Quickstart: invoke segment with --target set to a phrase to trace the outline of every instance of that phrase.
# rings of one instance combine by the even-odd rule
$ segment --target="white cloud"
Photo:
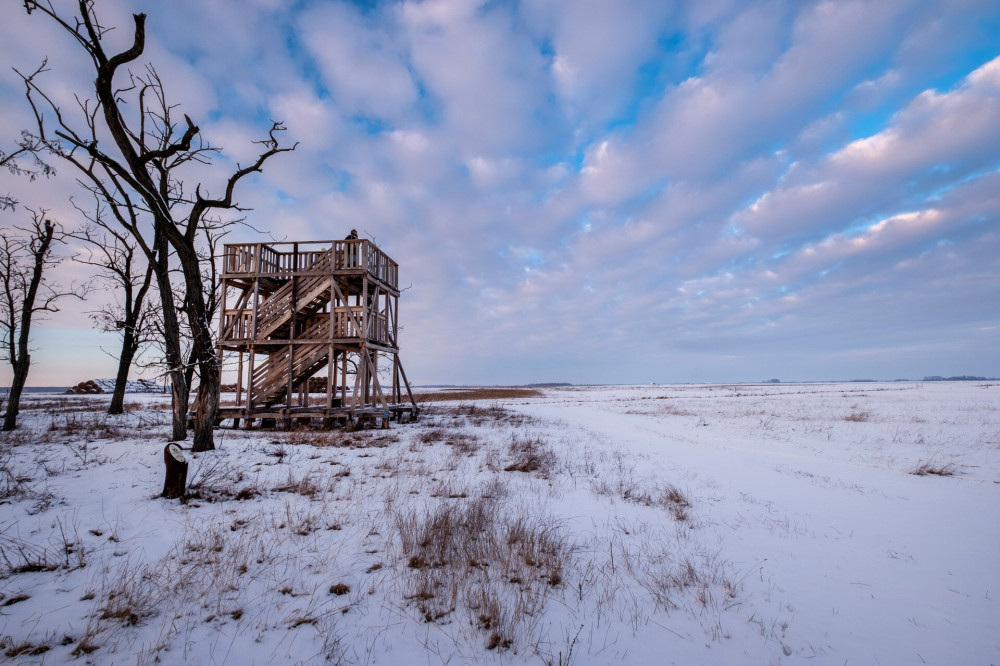
[[[454,3],[437,0],[404,4],[400,13],[411,43],[413,64],[422,83],[434,101],[440,104],[444,122],[460,154],[470,157],[480,155],[503,156],[526,150],[532,150],[548,142],[539,114],[546,113],[546,89],[545,62],[528,37],[515,29],[514,19],[503,5],[482,6],[478,3]]]
[[[318,64],[335,103],[348,115],[357,114],[385,119],[394,124],[402,122],[411,114],[418,99],[418,90],[408,68],[408,54],[405,39],[397,31],[394,20],[395,12],[387,11],[374,16],[362,14],[350,5],[342,3],[328,3],[305,13],[297,20],[303,39]]]
[[[936,340],[966,340],[966,359],[981,359],[982,367],[956,369],[1000,375],[1000,358],[981,349],[999,323],[983,306],[997,290],[1000,140],[998,64],[994,34],[1000,6],[985,0],[862,0],[752,3],[735,0],[614,3],[568,0],[531,0],[515,3],[404,0],[366,6],[334,0],[298,10],[276,0],[156,3],[145,0],[108,4],[111,20],[127,27],[133,7],[148,10],[149,50],[173,95],[226,153],[199,174],[214,188],[235,164],[254,157],[271,118],[285,121],[298,150],[275,158],[237,192],[251,224],[289,238],[339,238],[356,225],[401,263],[404,363],[415,381],[541,381],[594,372],[589,381],[625,381],[656,376],[702,380],[759,379],[794,357],[819,378],[849,372],[836,365],[872,357],[857,350],[892,349],[899,375],[922,375],[914,349],[932,349]],[[67,41],[13,4],[0,11],[0,57],[33,65],[44,51],[53,55],[50,87],[67,106],[92,77]],[[31,184],[3,172],[0,189],[59,204],[73,188],[66,178]],[[0,72],[5,111],[0,127],[8,136],[28,119],[15,76]],[[594,361],[613,347],[616,364]],[[128,31],[119,29],[114,44],[128,42]],[[849,373],[865,376],[862,360]],[[749,377],[725,374],[736,366]],[[258,238],[242,229],[238,240]]]
[[[757,234],[811,233],[835,222],[846,225],[888,203],[906,201],[914,182],[925,180],[934,187],[1000,162],[1000,57],[974,70],[956,90],[944,93],[928,90],[921,94],[895,115],[889,127],[875,135],[854,141],[814,165],[798,164],[781,186],[762,195],[754,204],[734,217],[739,223]]]
[[[625,10],[619,5],[598,0],[529,0],[524,9],[538,35],[550,36],[553,55],[551,69],[556,91],[570,116],[591,127],[621,114],[631,98],[638,76],[638,68],[657,54],[659,37],[669,29],[671,16],[674,11],[672,3],[655,0],[640,0]]]

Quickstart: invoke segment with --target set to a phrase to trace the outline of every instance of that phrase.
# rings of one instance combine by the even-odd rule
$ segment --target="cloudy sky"
[[[383,2],[244,0],[98,1],[105,22],[124,27],[108,37],[110,51],[130,43],[130,12],[147,12],[148,53],[173,98],[199,124],[205,137],[225,149],[209,185],[252,156],[271,119],[284,121],[299,149],[269,161],[264,174],[236,192],[253,226],[291,240],[342,238],[353,225],[401,264],[401,358],[414,383],[671,382],[901,378],[959,374],[1000,375],[1000,7],[996,0],[747,1],[733,0],[438,0]],[[85,315],[94,300],[51,317],[38,328],[30,385],[62,384],[113,374],[113,339],[93,332]],[[89,74],[65,37],[9,1],[0,12],[0,59],[28,71],[47,53],[52,66],[46,84],[66,101]],[[71,178],[66,170],[54,181],[27,182],[3,173],[0,187],[74,225]],[[30,121],[17,76],[6,66],[0,73],[3,147]],[[24,220],[24,210],[0,214],[4,232]],[[81,275],[82,268],[66,268],[65,279]],[[257,239],[245,229],[234,240]]]

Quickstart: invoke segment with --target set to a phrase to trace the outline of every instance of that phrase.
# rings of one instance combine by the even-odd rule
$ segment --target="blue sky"
[[[224,153],[202,176],[209,187],[251,154],[272,118],[284,121],[300,148],[269,163],[263,175],[236,192],[253,226],[292,240],[340,238],[354,225],[401,264],[402,362],[415,383],[674,382],[895,378],[961,374],[1000,375],[1000,4],[994,0],[781,2],[576,0],[349,2],[236,1],[112,2],[98,2],[107,23],[128,26],[130,11],[148,12],[149,54],[173,97]],[[49,318],[38,332],[31,385],[64,384],[113,373],[113,339],[92,332],[84,312],[95,307],[93,298]],[[27,69],[50,55],[48,82],[67,103],[73,90],[86,91],[88,71],[71,59],[73,45],[9,2],[0,29],[2,61]],[[75,224],[70,177],[29,183],[2,173],[0,187]],[[14,74],[0,71],[1,137],[13,137],[30,121]],[[21,213],[0,213],[5,230],[17,224]],[[122,46],[131,38],[127,26],[108,38]],[[83,268],[66,266],[63,278],[82,277]],[[232,240],[257,239],[245,229]]]

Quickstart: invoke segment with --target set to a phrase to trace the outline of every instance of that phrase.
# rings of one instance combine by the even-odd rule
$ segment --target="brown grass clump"
[[[629,502],[646,506],[659,506],[669,511],[675,520],[682,522],[688,519],[688,510],[691,506],[690,502],[682,491],[672,484],[668,484],[664,486],[657,486],[651,489],[643,488],[637,485],[622,486],[621,498]]]
[[[959,473],[958,466],[953,463],[939,463],[932,461],[918,461],[917,466],[908,473],[918,476],[924,476],[931,475],[944,477],[953,476]]]
[[[28,641],[23,641],[19,643],[14,643],[7,638],[7,642],[0,644],[4,649],[5,656],[11,658],[23,655],[30,656],[40,656],[51,649],[50,645],[40,644],[34,644]]]
[[[286,483],[272,489],[276,492],[286,492],[298,494],[311,499],[315,499],[324,493],[326,489],[318,482],[317,474],[309,473],[300,478],[296,478],[292,470],[289,470],[288,477]]]
[[[22,592],[20,593],[16,593],[12,596],[7,598],[3,598],[1,594],[0,596],[3,600],[0,606],[5,607],[13,605],[30,599],[30,596]]]

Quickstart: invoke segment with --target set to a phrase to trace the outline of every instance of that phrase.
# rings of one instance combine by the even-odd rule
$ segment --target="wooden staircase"
[[[304,331],[291,332],[293,319],[308,320],[330,302],[331,297],[333,258],[331,252],[322,252],[306,267],[305,271],[320,273],[290,279],[267,298],[260,306],[257,317],[257,338],[278,341],[292,337],[320,341],[329,339],[330,317],[322,317]],[[269,406],[285,400],[289,389],[290,376],[292,392],[330,362],[327,345],[300,345],[295,347],[292,359],[288,347],[282,347],[270,354],[265,362],[254,369],[252,403],[258,406]]]
[[[291,279],[274,292],[261,305],[258,311],[256,334],[257,338],[287,338],[293,315],[302,315],[309,316],[320,310],[330,299],[330,291],[333,281],[331,252],[319,253],[308,270],[328,273]]]
[[[286,398],[289,387],[290,376],[292,392],[317,372],[326,366],[329,361],[329,353],[327,345],[303,345],[294,347],[294,355],[289,360],[289,347],[284,347],[270,354],[264,363],[254,368],[253,375],[253,392],[251,396],[252,404],[256,406],[270,406]],[[328,336],[330,323],[328,318],[323,318],[303,333],[304,336],[322,340]]]

